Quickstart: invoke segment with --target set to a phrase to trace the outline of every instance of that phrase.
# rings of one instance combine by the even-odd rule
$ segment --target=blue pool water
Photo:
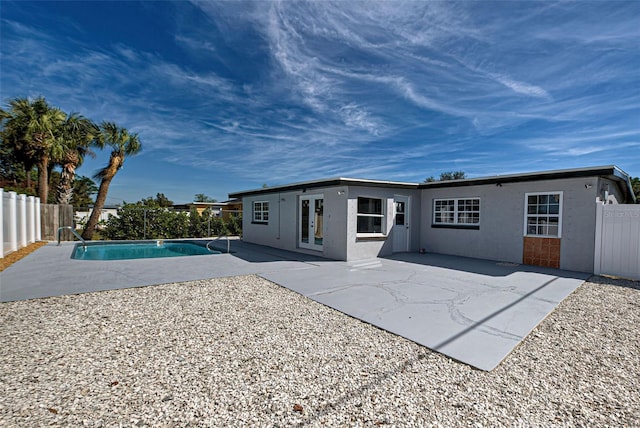
[[[177,257],[199,255],[222,254],[218,251],[212,251],[204,247],[197,244],[184,242],[171,242],[156,241],[152,242],[132,243],[90,243],[84,248],[82,244],[76,244],[72,257],[73,259],[90,260],[116,260],[169,257]]]

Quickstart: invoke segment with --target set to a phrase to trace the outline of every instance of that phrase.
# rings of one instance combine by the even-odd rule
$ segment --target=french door
[[[323,247],[323,195],[305,195],[300,197],[299,216],[299,247],[321,251]]]

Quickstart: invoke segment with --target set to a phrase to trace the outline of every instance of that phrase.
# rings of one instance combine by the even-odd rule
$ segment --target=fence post
[[[18,247],[18,236],[17,229],[18,231],[17,214],[17,196],[16,192],[10,191],[8,201],[7,201],[9,206],[8,213],[8,218],[4,220],[8,226],[8,234],[7,241],[9,244],[8,248],[9,252],[17,251]]]
[[[24,194],[19,194],[17,197],[18,204],[18,208],[17,212],[18,216],[17,220],[18,220],[19,233],[18,246],[22,248],[27,246],[27,205],[26,207],[27,196]]]
[[[4,246],[4,221],[3,216],[5,207],[4,202],[4,191],[1,187],[0,190],[0,225],[3,225],[0,229],[0,258],[3,258],[5,249]]]
[[[35,208],[34,206],[35,212],[35,240],[39,241],[42,240],[41,214],[41,205],[40,207],[41,202],[39,197],[36,197],[35,200]]]
[[[602,246],[603,238],[602,234],[604,233],[603,222],[605,205],[598,203],[596,203],[595,245],[594,250],[594,274],[599,275],[601,274],[602,267],[601,263],[602,251]]]
[[[35,242],[35,196],[28,196],[27,199],[27,239],[28,245]]]

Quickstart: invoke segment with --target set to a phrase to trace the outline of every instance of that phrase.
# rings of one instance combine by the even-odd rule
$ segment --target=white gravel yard
[[[640,323],[640,282],[594,278],[577,289],[492,372],[482,372],[331,309],[254,275],[5,303],[0,306],[0,426],[177,426],[524,426],[640,426],[640,359],[638,327]]]

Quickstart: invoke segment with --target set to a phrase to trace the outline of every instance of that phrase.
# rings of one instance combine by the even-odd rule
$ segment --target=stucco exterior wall
[[[573,178],[569,179],[512,183],[505,183],[500,186],[495,185],[485,185],[430,189],[422,189],[421,246],[430,252],[504,261],[522,263],[524,228],[525,194],[532,192],[548,192],[563,191],[561,252],[560,265],[562,269],[588,272],[592,271],[595,234],[595,202],[597,194],[597,178]],[[480,230],[436,228],[432,227],[433,199],[480,198]]]
[[[324,236],[323,241],[323,256],[335,260],[347,260],[347,226],[345,219],[347,216],[347,187],[332,187],[326,189],[322,192],[324,199],[324,223],[323,232]],[[291,223],[291,227],[298,228],[298,221]],[[314,190],[310,190],[309,193],[319,193]]]
[[[416,190],[387,188],[355,186],[349,186],[348,191],[347,243],[347,260],[359,260],[391,255],[393,251],[393,237],[391,233],[394,220],[394,196],[399,195],[409,197],[410,251],[418,251],[420,240],[420,191]],[[375,238],[360,238],[357,234],[357,197],[379,198],[384,200],[385,214],[385,232],[387,236],[385,239]]]
[[[431,252],[519,263],[523,262],[525,228],[525,194],[539,192],[562,192],[562,231],[560,239],[560,269],[591,272],[593,268],[595,233],[596,199],[603,196],[603,189],[608,188],[609,193],[622,203],[624,195],[616,181],[594,176],[577,178],[557,178],[545,180],[495,184],[481,184],[443,188],[427,187],[419,190],[391,185],[387,187],[343,184],[319,188],[292,190],[243,197],[243,236],[245,241],[292,251],[311,253],[338,260],[360,260],[390,255],[393,251],[394,199],[396,195],[410,197],[408,210],[410,235],[409,251],[418,251],[421,247]],[[453,198],[480,198],[480,223],[478,229],[452,228],[437,228],[432,225],[434,199],[448,199]],[[324,201],[323,224],[323,247],[321,252],[299,247],[299,224],[300,198],[305,195],[322,195]],[[357,232],[357,197],[383,198],[385,221],[384,236],[359,236]],[[256,200],[269,202],[269,220],[267,224],[253,223],[253,204]]]
[[[247,242],[279,248],[284,248],[281,243],[279,226],[280,222],[279,214],[282,209],[278,209],[279,193],[273,194],[266,194],[248,197],[243,198],[243,240]],[[269,220],[266,224],[256,223],[253,222],[253,203],[258,201],[264,201],[269,202]]]
[[[342,187],[331,187],[327,188],[310,189],[306,192],[300,191],[277,192],[245,197],[243,199],[243,241],[293,251],[311,254],[317,254],[331,259],[346,260],[347,256],[346,238],[347,234],[345,222],[347,205],[346,188]],[[323,220],[323,251],[319,252],[298,247],[299,233],[299,205],[300,197],[305,195],[322,195],[324,199]],[[269,201],[269,220],[267,224],[253,223],[253,203],[257,201]]]
[[[393,242],[391,232],[393,225],[393,204],[395,195],[409,196],[410,241],[411,251],[417,251],[420,243],[420,192],[416,190],[405,191],[398,189],[355,186],[340,186],[324,188],[310,189],[306,192],[298,191],[267,193],[243,198],[243,241],[293,251],[318,255],[337,260],[360,260],[391,254],[393,250]],[[322,195],[324,201],[323,224],[323,247],[322,252],[299,248],[299,199],[305,195]],[[357,237],[357,200],[359,196],[384,199],[386,239],[363,239]],[[256,200],[269,202],[269,220],[267,224],[253,223],[253,204]]]

